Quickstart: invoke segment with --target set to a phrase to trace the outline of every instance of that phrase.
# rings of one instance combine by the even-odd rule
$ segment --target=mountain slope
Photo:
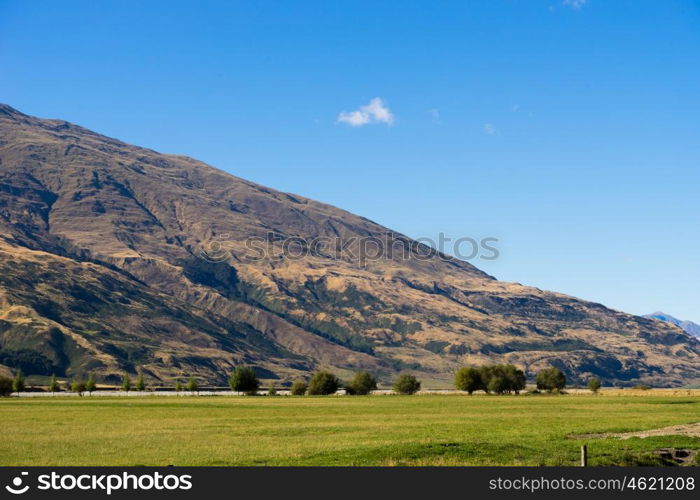
[[[670,323],[675,325],[679,327],[685,331],[689,334],[695,337],[700,338],[700,325],[697,324],[691,321],[686,321],[680,320],[670,315],[660,311],[658,311],[648,315],[644,315],[644,317],[649,318],[656,319]]]
[[[290,379],[322,365],[345,375],[358,367],[374,371],[385,381],[402,369],[411,369],[426,379],[449,380],[454,369],[466,363],[509,361],[531,372],[554,363],[575,380],[595,375],[614,383],[682,384],[700,378],[700,345],[676,326],[618,312],[564,295],[498,281],[465,262],[426,252],[426,248],[373,222],[328,205],[256,185],[186,157],[161,154],[113,140],[67,122],[33,118],[6,106],[0,106],[0,263],[0,364],[18,364],[20,359],[33,359],[36,371],[57,368],[72,376],[92,370],[105,379],[141,366],[149,376],[167,382],[190,373],[220,383],[233,363],[254,363],[265,376]],[[409,247],[408,259],[400,253]]]

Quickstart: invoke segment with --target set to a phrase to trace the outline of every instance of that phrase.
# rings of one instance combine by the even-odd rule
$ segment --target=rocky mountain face
[[[649,318],[656,319],[670,323],[675,325],[679,327],[691,335],[697,338],[700,338],[700,325],[697,324],[691,321],[687,321],[680,320],[670,315],[660,311],[658,311],[643,317]]]
[[[459,366],[492,362],[512,362],[532,374],[549,364],[562,368],[572,380],[583,381],[592,375],[617,384],[679,385],[700,380],[700,343],[675,325],[627,314],[568,296],[497,280],[464,262],[442,256],[369,220],[316,201],[266,188],[233,176],[190,158],[163,154],[108,138],[67,122],[29,117],[7,106],[0,106],[0,365],[23,368],[26,373],[81,376],[91,371],[104,380],[116,380],[121,373],[141,369],[149,378],[166,383],[191,374],[213,383],[222,383],[233,364],[253,364],[263,377],[285,381],[322,366],[344,376],[357,369],[371,370],[385,382],[403,369],[416,373],[428,386],[447,382]]]

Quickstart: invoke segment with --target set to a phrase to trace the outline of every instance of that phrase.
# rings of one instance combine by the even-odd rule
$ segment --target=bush
[[[183,390],[183,386],[182,386],[181,382],[177,381],[176,382],[174,386],[174,390],[177,392],[181,392]]]
[[[307,391],[309,395],[328,395],[336,393],[340,386],[340,380],[333,374],[326,371],[319,371],[314,373],[309,383]]]
[[[274,386],[270,386],[267,393],[268,396],[275,396],[277,395],[277,391],[275,387]]]
[[[13,391],[12,392],[13,387],[13,383],[12,379],[5,377],[0,376],[0,397],[9,397]]]
[[[591,378],[588,382],[587,386],[590,391],[594,393],[594,394],[598,392],[601,387],[601,381],[597,378]]]
[[[555,367],[551,367],[540,371],[537,375],[536,380],[537,388],[541,390],[547,390],[548,392],[559,391],[563,389],[566,385],[566,378],[562,371]]]
[[[26,387],[25,384],[25,380],[24,378],[21,370],[19,370],[16,375],[12,383],[12,386],[13,392],[20,392],[24,391]]]
[[[347,394],[352,395],[367,395],[373,390],[377,389],[376,379],[367,371],[362,371],[357,373],[356,373],[353,379],[346,387]]]
[[[96,382],[93,374],[91,373],[90,373],[86,382],[84,390],[91,394],[96,388]]]
[[[400,394],[409,395],[413,394],[420,390],[421,384],[416,377],[410,374],[401,374],[396,380],[393,386],[394,391]]]
[[[485,389],[483,381],[482,381],[479,369],[472,367],[464,367],[456,372],[454,384],[458,390],[465,391],[470,395],[475,391]]]
[[[301,380],[297,380],[292,383],[290,391],[292,395],[297,396],[302,396],[307,392],[308,385],[305,381]]]
[[[235,368],[231,373],[229,379],[229,385],[232,390],[238,392],[242,392],[248,395],[256,395],[259,387],[260,383],[252,367],[245,366],[241,366]]]
[[[78,380],[74,380],[71,385],[71,391],[76,393],[80,396],[84,395],[83,394],[86,390],[86,383]]]
[[[643,384],[641,384],[634,386],[633,389],[646,391],[651,389],[651,387],[647,385]]]

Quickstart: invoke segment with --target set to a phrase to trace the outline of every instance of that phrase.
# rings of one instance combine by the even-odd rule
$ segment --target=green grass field
[[[700,421],[700,397],[663,396],[502,396],[423,395],[417,396],[321,397],[215,397],[49,398],[0,400],[3,437],[0,441],[0,465],[428,465],[577,465],[581,440],[567,438],[571,434],[637,431]],[[588,439],[591,465],[630,464],[649,459],[647,454],[661,447],[700,449],[700,439],[685,436],[666,436],[641,439]]]

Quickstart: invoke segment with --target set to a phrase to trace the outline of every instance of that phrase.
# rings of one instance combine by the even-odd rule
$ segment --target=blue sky
[[[30,114],[66,119],[122,140],[165,152],[188,154],[241,177],[339,206],[414,237],[497,236],[502,257],[494,261],[471,261],[501,279],[564,292],[637,314],[659,310],[700,322],[700,209],[700,1],[510,0],[457,1],[219,2],[33,2],[0,0],[0,100]]]

